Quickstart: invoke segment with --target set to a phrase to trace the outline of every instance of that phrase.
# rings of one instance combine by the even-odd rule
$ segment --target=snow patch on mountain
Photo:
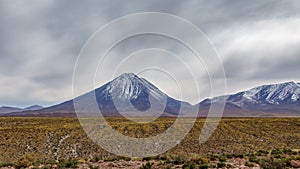
[[[299,99],[299,95],[293,94],[291,98],[293,102],[294,101],[297,101]]]
[[[242,107],[247,107],[257,105],[276,105],[293,103],[300,102],[300,83],[291,82],[288,82],[284,83],[267,85],[263,85],[258,87],[253,88],[249,90],[230,95],[215,97],[210,99],[206,99],[203,103],[215,103],[225,99],[227,103],[229,103]]]
[[[155,98],[157,100],[164,100],[167,96],[156,87],[146,80],[142,78],[140,78],[134,74],[132,73],[124,73],[118,77],[113,80],[112,82],[108,84],[105,90],[106,91],[108,95],[112,96],[113,98],[124,99],[128,100],[131,99],[136,99],[141,95],[146,92],[151,94],[151,96]]]
[[[286,83],[277,84],[269,85],[265,85],[254,88],[251,89],[247,91],[241,92],[235,95],[232,95],[227,101],[238,105],[241,106],[247,103],[266,104],[266,103],[271,104],[279,104],[283,102],[288,103],[296,102],[299,101],[300,95],[300,85],[294,82],[288,82]]]

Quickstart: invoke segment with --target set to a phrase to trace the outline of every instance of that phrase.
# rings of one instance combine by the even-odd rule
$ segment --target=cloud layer
[[[224,0],[218,1],[201,1],[197,0],[185,1],[176,1],[172,0],[162,1],[105,1],[89,1],[85,2],[77,0],[51,1],[30,0],[25,2],[21,0],[0,0],[0,96],[0,105],[26,106],[33,104],[50,105],[72,98],[72,77],[74,65],[81,48],[89,37],[99,28],[109,22],[122,16],[139,12],[164,12],[180,16],[190,21],[202,30],[212,41],[218,51],[226,73],[229,93],[240,91],[258,85],[268,83],[275,83],[285,81],[300,81],[300,71],[299,67],[300,59],[300,2],[296,0],[278,1],[274,0],[260,1],[248,1],[234,0],[229,2]],[[132,40],[125,43],[115,50],[115,55],[122,55],[125,49],[131,50],[144,47],[161,46],[180,53],[180,44],[161,38],[150,37]],[[143,75],[151,80],[171,96],[178,98],[177,86],[169,79],[167,83],[162,83],[165,77],[153,77],[148,73]],[[183,99],[194,103],[206,97],[211,97],[205,69],[199,68],[200,75],[204,75],[197,79],[202,86],[200,90],[201,98],[185,98]],[[177,68],[176,73],[179,79],[187,81],[183,87],[183,92],[192,93],[188,86],[189,81],[185,79],[185,74],[175,62],[169,61],[169,65]],[[99,80],[99,86],[109,79],[107,77]]]

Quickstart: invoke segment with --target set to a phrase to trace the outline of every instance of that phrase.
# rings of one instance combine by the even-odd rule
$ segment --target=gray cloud
[[[218,47],[221,54],[227,77],[229,89],[229,92],[236,92],[236,89],[245,88],[250,88],[254,86],[269,83],[277,83],[287,81],[300,81],[300,76],[299,74],[300,70],[298,65],[300,62],[300,51],[298,47],[300,44],[300,21],[299,17],[289,17],[285,18],[262,19],[256,21],[246,22],[237,27],[232,27],[228,29],[224,29],[219,35],[215,37],[217,47]]]
[[[25,2],[21,0],[0,0],[0,94],[0,105],[8,105],[25,106],[33,104],[51,105],[72,98],[72,77],[74,64],[81,48],[85,42],[98,28],[119,17],[138,12],[166,12],[185,18],[203,30],[212,41],[220,54],[228,80],[228,92],[234,92],[248,88],[256,85],[291,80],[300,81],[298,63],[300,63],[300,2],[296,0],[278,1],[274,0],[258,1],[235,0],[229,1],[225,0],[217,1],[200,1],[196,0],[186,1],[176,1],[172,0],[160,1],[111,1],[107,0],[97,1],[82,1],[76,0],[50,1],[30,0]],[[207,73],[200,68],[198,81],[202,84],[201,93],[204,98],[210,96]],[[156,43],[175,52],[181,48],[175,43],[164,43],[161,39],[161,43]],[[155,83],[160,84],[162,89],[168,91],[170,95],[178,96],[173,89],[166,90],[168,84],[159,83],[163,79],[158,79]],[[141,39],[131,44],[124,45],[129,51],[136,48],[135,45],[141,43]],[[185,73],[177,71],[179,77],[184,79]],[[121,48],[116,51],[116,56],[125,50]],[[199,100],[186,99],[194,103]],[[155,39],[144,43],[152,44]],[[188,63],[192,64],[193,60]]]

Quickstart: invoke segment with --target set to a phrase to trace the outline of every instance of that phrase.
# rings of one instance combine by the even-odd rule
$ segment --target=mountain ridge
[[[174,99],[161,91],[154,85],[145,79],[138,76],[132,73],[124,73],[111,81],[94,90],[68,101],[52,106],[38,110],[9,113],[6,115],[37,116],[76,116],[73,104],[73,100],[86,99],[84,106],[82,107],[82,111],[88,111],[93,112],[97,110],[89,110],[90,101],[88,99],[89,95],[95,93],[97,103],[98,107],[105,116],[120,116],[120,112],[147,112],[150,108],[154,107],[153,111],[158,111],[159,107],[166,106],[163,110],[165,116],[177,116],[181,108],[184,108],[186,113],[196,107],[199,107],[199,112],[198,116],[206,116],[212,103],[219,105],[221,100],[226,100],[225,107],[224,116],[261,116],[286,115],[291,116],[296,115],[300,115],[300,84],[292,81],[283,83],[263,85],[251,88],[251,89],[227,95],[210,98],[206,99],[195,105]],[[151,106],[150,101],[152,101],[155,106]]]
[[[25,111],[38,110],[43,108],[42,106],[38,105],[31,105],[33,106],[29,106],[25,108],[14,107],[10,106],[4,106],[0,107],[0,114],[4,114],[8,113],[19,112]]]
[[[78,111],[96,112],[99,111],[89,107],[91,101],[89,97],[95,92],[96,100],[99,108],[101,112],[105,116],[120,116],[120,112],[145,112],[150,113],[163,112],[163,116],[177,116],[182,109],[190,110],[193,106],[186,102],[180,101],[170,97],[166,94],[161,91],[154,85],[145,79],[141,78],[136,75],[132,73],[126,73],[117,77],[111,81],[92,91],[91,91],[71,100],[52,106],[36,111],[30,111],[11,113],[6,115],[19,116],[17,115],[26,116],[35,115],[48,116],[76,116],[73,104],[74,100],[78,102],[83,100],[87,100],[75,109]],[[152,112],[149,112],[150,107]]]
[[[283,83],[263,85],[256,87],[240,92],[234,94],[215,97],[208,99],[206,99],[198,104],[207,106],[220,100],[226,100],[226,105],[230,105],[229,104],[237,106],[245,112],[257,112],[257,114],[262,113],[267,113],[274,112],[274,114],[279,113],[286,115],[294,114],[295,115],[300,115],[300,87],[299,83],[293,82],[283,82]]]

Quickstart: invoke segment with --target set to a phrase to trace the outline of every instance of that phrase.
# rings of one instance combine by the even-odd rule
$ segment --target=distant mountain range
[[[202,111],[205,111],[205,107],[209,107],[213,103],[219,102],[219,100],[225,99],[226,101],[225,115],[232,116],[246,115],[255,116],[274,116],[278,115],[285,116],[300,116],[300,84],[293,82],[288,82],[284,83],[268,85],[265,85],[253,88],[249,90],[230,95],[215,97],[211,99],[207,99],[199,103],[201,109],[202,107]]]
[[[41,106],[37,105],[33,105],[25,108],[20,108],[14,107],[4,106],[0,107],[0,114],[5,114],[15,112],[30,111],[38,110],[44,108]]]
[[[98,107],[105,116],[119,116],[121,112],[128,112],[151,113],[147,111],[151,107],[152,112],[164,110],[163,116],[177,116],[181,107],[187,115],[189,110],[194,110],[198,105],[199,109],[198,116],[206,116],[210,106],[213,103],[217,105],[219,104],[220,100],[226,100],[224,116],[300,116],[300,83],[291,82],[269,85],[265,85],[253,88],[249,90],[230,95],[215,97],[210,99],[206,99],[198,104],[194,105],[174,99],[170,97],[161,91],[155,86],[145,79],[141,78],[134,74],[130,73],[125,73],[111,81],[94,90]],[[72,99],[63,103],[49,107],[35,110],[29,109],[28,110],[24,109],[6,113],[5,116],[76,116]],[[90,102],[88,98],[94,91],[92,91],[73,99],[75,100],[83,100],[80,111],[90,112],[94,112],[94,110],[89,109]]]

